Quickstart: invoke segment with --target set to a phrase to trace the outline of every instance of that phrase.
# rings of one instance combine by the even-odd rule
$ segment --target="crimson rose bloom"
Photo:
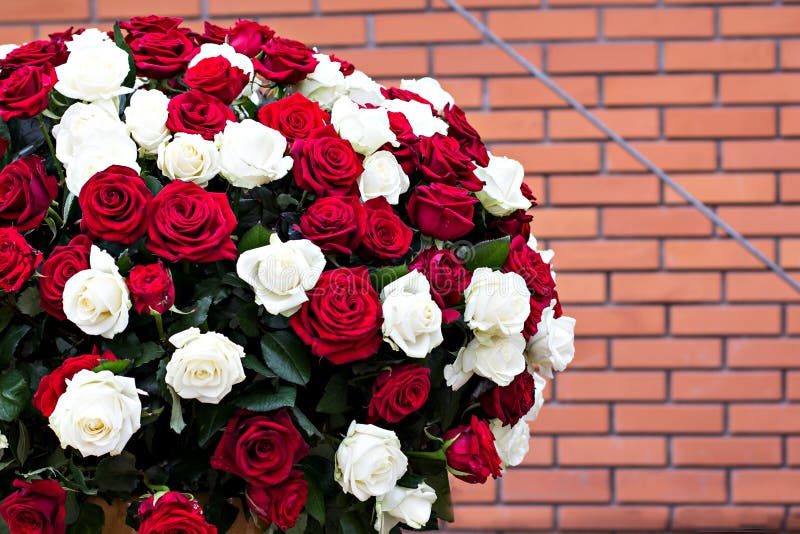
[[[552,298],[554,298],[555,284],[549,264],[543,261],[540,254],[529,247],[525,238],[516,235],[511,241],[509,254],[502,268],[506,272],[514,272],[522,276],[531,292],[532,298],[545,307],[549,306]]]
[[[279,84],[295,84],[306,78],[308,74],[314,71],[318,63],[317,59],[313,57],[314,51],[299,41],[276,37],[274,37],[262,46],[260,50],[265,55],[260,59],[254,60],[255,70],[265,78]]]
[[[373,424],[381,420],[391,423],[397,423],[410,414],[420,409],[427,401],[430,391],[430,369],[412,363],[398,366],[380,373],[372,387],[372,397],[369,404],[367,422]]]
[[[173,262],[184,261],[203,263],[235,259],[237,252],[236,247],[230,237],[236,227],[237,222],[224,193],[212,193],[191,182],[174,181],[164,187],[148,205],[147,216],[149,223],[147,249],[158,256]]]
[[[529,412],[535,402],[535,387],[533,376],[526,370],[516,376],[509,386],[495,387],[481,395],[480,400],[481,406],[486,413],[501,420],[504,425],[514,425]]]
[[[468,121],[464,112],[458,105],[447,104],[443,111],[444,119],[449,123],[448,135],[458,141],[462,151],[472,159],[476,161],[479,166],[484,167],[489,166],[489,157],[488,152],[479,134]]]
[[[195,34],[195,37],[199,43],[207,43],[220,44],[224,43],[230,30],[229,28],[225,28],[207,21],[204,21],[204,33],[200,35]]]
[[[387,114],[389,119],[391,131],[396,134],[399,146],[394,146],[388,142],[381,148],[393,153],[407,175],[413,176],[419,167],[419,137],[415,135],[410,123],[403,113],[389,111]]]
[[[453,138],[436,133],[431,137],[420,137],[418,147],[420,160],[419,171],[426,180],[433,183],[441,183],[455,186],[460,185],[470,191],[480,191],[483,187],[483,183],[473,172],[476,168],[470,157],[463,152],[458,142]]]
[[[163,32],[154,32],[134,33],[128,42],[136,64],[137,72],[142,76],[154,79],[166,79],[175,76],[185,68],[194,53],[194,45],[184,32],[174,29]]]
[[[460,315],[457,311],[449,308],[456,305],[462,299],[464,291],[471,281],[472,273],[465,268],[464,263],[453,251],[445,249],[440,250],[434,247],[423,249],[408,265],[409,270],[416,270],[422,273],[429,280],[432,298],[443,311],[443,319],[448,323],[457,319]]]
[[[534,217],[524,210],[520,209],[507,216],[500,218],[496,218],[489,223],[488,233],[488,237],[499,237],[507,235],[514,236],[518,235],[522,237],[527,241],[530,236],[530,222]]]
[[[187,70],[183,80],[188,87],[204,92],[217,98],[225,104],[229,104],[235,100],[250,80],[248,75],[238,67],[232,66],[229,60],[221,56],[216,56],[202,60]]]
[[[154,264],[134,266],[130,271],[127,282],[136,312],[140,314],[149,314],[151,309],[162,314],[171,308],[175,300],[175,287],[169,270],[159,262]]]
[[[13,71],[7,78],[0,80],[0,117],[5,121],[15,118],[32,118],[47,108],[50,91],[57,82],[57,78],[54,67],[48,63],[38,66],[27,65]]]
[[[274,486],[252,485],[246,490],[246,498],[251,511],[258,517],[267,524],[275,524],[280,530],[287,530],[293,527],[306,502],[308,494],[308,483],[302,476],[302,472],[298,470],[292,470],[289,477],[284,482]]]
[[[358,198],[354,197],[327,197],[316,200],[301,217],[299,226],[296,227],[304,237],[312,241],[327,254],[341,254],[350,255],[360,244],[366,228],[366,213]]]
[[[126,166],[113,165],[95,174],[90,178],[82,190],[78,200],[82,213],[80,228],[91,240],[104,240],[129,245],[134,243],[147,232],[147,205],[152,198],[152,194],[136,171]]]
[[[300,310],[291,317],[290,325],[305,344],[310,346],[313,354],[327,359],[335,364],[343,364],[366,358],[376,353],[381,343],[382,307],[378,295],[370,282],[367,268],[362,266],[353,268],[341,268],[323,272],[317,284]]]
[[[22,286],[33,274],[36,268],[42,261],[42,253],[30,246],[23,235],[14,227],[0,229],[0,288],[8,293],[19,291]]]
[[[485,483],[490,475],[495,478],[501,475],[501,460],[497,452],[494,442],[494,438],[487,421],[480,419],[473,415],[469,424],[461,425],[447,431],[443,438],[446,442],[458,437],[448,448],[446,452],[447,463],[450,468],[468,474],[454,476],[469,483]]]
[[[21,480],[14,480],[12,484],[17,491],[7,496],[0,506],[0,515],[8,526],[12,534],[64,534],[66,530],[65,521],[66,513],[65,508],[66,492],[55,480],[36,480],[29,482]]]
[[[74,36],[82,34],[85,30],[85,28],[79,28],[75,31],[74,26],[70,26],[68,29],[61,31],[47,34],[51,41],[58,42],[63,42],[72,41]]]
[[[45,168],[43,158],[36,155],[30,155],[10,163],[0,171],[0,226],[11,225],[24,232],[38,227],[45,216],[52,200],[56,200],[58,193],[58,185],[55,177],[48,175]]]
[[[410,196],[407,207],[410,221],[424,234],[442,240],[453,240],[464,236],[474,229],[474,224],[472,220],[474,213],[474,204],[478,201],[466,191],[460,188],[438,183],[434,183],[428,186],[418,186]]]
[[[217,98],[197,90],[191,90],[171,98],[167,108],[168,110],[167,128],[173,132],[183,132],[195,134],[199,134],[208,140],[213,140],[215,135],[224,130],[227,121],[237,121],[233,111],[223,102]]]
[[[333,54],[329,54],[329,58],[331,62],[336,62],[340,63],[339,71],[345,76],[349,76],[355,72],[355,66],[350,62],[344,59],[339,58]]]
[[[67,386],[66,381],[73,378],[80,370],[90,370],[98,366],[103,361],[113,361],[117,360],[113,353],[107,351],[103,354],[89,354],[67,358],[61,364],[49,374],[42,378],[32,400],[32,404],[46,417],[50,416],[55,408],[59,398],[66,390]]]
[[[1,78],[5,77],[15,69],[25,66],[40,66],[46,64],[50,64],[54,67],[65,63],[68,56],[67,50],[63,41],[55,40],[36,40],[23,45],[13,50],[2,60],[0,60]]]
[[[60,320],[67,320],[63,310],[63,304],[62,300],[65,283],[76,273],[89,268],[89,259],[92,241],[83,234],[79,234],[71,240],[68,245],[56,246],[42,266],[41,275],[38,279],[40,292],[40,305],[45,312]]]
[[[409,249],[413,235],[411,230],[393,210],[385,197],[378,197],[367,201],[364,205],[366,216],[366,222],[365,231],[359,252],[363,257],[381,260],[393,260],[402,257]]]
[[[305,139],[297,139],[292,146],[291,155],[294,161],[293,172],[297,184],[300,188],[314,193],[318,196],[349,195],[354,194],[357,180],[363,172],[363,157],[355,152],[349,142],[341,138],[330,125],[312,131]]]
[[[381,87],[381,93],[386,99],[395,100],[399,100],[409,102],[414,101],[429,105],[433,114],[438,116],[438,113],[429,101],[415,92],[397,87]]]
[[[258,120],[263,124],[278,131],[286,137],[289,142],[307,138],[312,131],[323,126],[330,121],[330,115],[321,109],[318,103],[310,100],[300,93],[295,93],[290,96],[270,103],[259,109],[258,114]]]
[[[295,426],[289,414],[285,409],[262,414],[257,414],[241,410],[229,421],[222,437],[211,459],[212,468],[229,472],[246,480],[253,485],[274,485],[285,481],[290,475],[292,466],[308,454],[309,447]]]
[[[166,33],[172,30],[178,29],[183,20],[182,18],[172,17],[165,17],[154,15],[149,15],[145,16],[139,16],[133,17],[128,21],[119,21],[119,27],[135,35],[146,33]]]
[[[168,534],[172,533],[187,534],[217,534],[218,530],[214,525],[208,523],[203,515],[202,507],[195,501],[183,494],[175,491],[171,491],[161,495],[156,502],[154,496],[150,496],[139,505],[138,515],[142,520],[137,534]]]
[[[271,40],[275,33],[269,26],[259,24],[253,21],[239,19],[236,23],[228,32],[228,42],[237,52],[252,58],[256,56],[264,45],[265,45]]]

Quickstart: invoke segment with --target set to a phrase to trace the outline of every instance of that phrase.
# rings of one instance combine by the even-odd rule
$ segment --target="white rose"
[[[77,197],[83,187],[93,175],[113,165],[119,165],[131,168],[138,173],[141,169],[137,161],[137,147],[132,139],[124,133],[120,135],[114,135],[106,137],[97,137],[79,147],[71,163],[66,169],[66,185],[70,192]]]
[[[169,99],[163,92],[156,90],[139,89],[132,95],[129,105],[124,112],[128,130],[133,138],[138,144],[144,154],[155,154],[162,143],[169,138],[170,132],[166,126],[168,115],[167,107],[169,103]]]
[[[9,443],[7,438],[1,431],[0,433],[0,458],[2,458],[5,449],[9,448]]]
[[[87,144],[97,144],[98,139],[119,138],[127,136],[125,124],[119,119],[116,106],[112,100],[100,100],[89,104],[78,102],[73,104],[66,110],[59,123],[53,127],[52,132],[56,142],[56,156],[67,168],[71,165],[78,151]]]
[[[446,135],[448,131],[448,124],[439,118],[434,116],[429,105],[416,101],[406,101],[394,99],[384,101],[381,106],[390,111],[401,113],[406,117],[415,135],[430,137],[437,133]]]
[[[330,60],[329,56],[325,54],[313,54],[318,63],[314,71],[296,85],[297,91],[311,100],[318,102],[320,106],[326,109],[330,109],[334,102],[341,96],[346,93],[345,80],[344,76],[340,71],[341,63]]]
[[[59,398],[54,410],[49,418],[49,425],[59,439],[62,448],[70,446],[78,450],[84,456],[119,455],[135,432],[139,430],[142,407],[134,378],[118,376],[109,371],[94,372],[90,370],[81,370],[71,379],[66,380],[67,386],[66,390]]]
[[[237,98],[250,96],[253,92],[253,81],[254,70],[253,61],[245,55],[237,52],[232,46],[226,43],[217,44],[215,43],[203,43],[198,53],[192,59],[189,63],[188,68],[194,67],[198,63],[204,59],[220,56],[228,60],[232,66],[241,69],[252,83],[248,83]]]
[[[499,157],[490,154],[490,159],[488,167],[477,167],[474,174],[486,184],[481,191],[476,192],[477,197],[485,209],[494,216],[501,217],[520,209],[526,210],[531,207],[531,203],[521,192],[524,176],[524,169],[518,161],[505,157]]]
[[[464,319],[477,336],[509,335],[521,332],[530,313],[530,293],[524,280],[519,274],[511,272],[505,273],[482,267],[475,270],[470,284],[464,292],[465,303]]]
[[[388,534],[398,523],[402,522],[413,529],[419,529],[425,526],[430,518],[433,503],[436,501],[436,491],[426,483],[422,482],[415,488],[407,488],[396,486],[386,494],[376,498],[376,518],[375,529],[381,534]]]
[[[532,233],[529,237],[527,244],[530,249],[538,253],[542,259],[546,263],[551,263],[554,257],[555,253],[552,249],[538,250],[538,241]],[[551,273],[555,280],[555,272],[551,269]]]
[[[438,112],[442,112],[447,104],[454,105],[454,99],[450,93],[443,89],[438,81],[429,77],[409,80],[401,80],[400,88],[414,92],[430,102]]]
[[[358,424],[353,420],[346,435],[336,451],[334,477],[345,493],[351,494],[361,501],[388,493],[407,470],[408,460],[401,450],[401,443],[394,432],[372,425]]]
[[[19,47],[19,45],[13,44],[3,44],[1,45],[0,46],[0,60],[2,60],[6,58],[12,51]]]
[[[494,436],[496,449],[501,460],[501,468],[504,469],[510,466],[517,466],[522,462],[529,451],[530,432],[528,424],[524,419],[520,419],[515,425],[504,425],[500,419],[494,419],[490,421],[490,428]]]
[[[534,405],[526,415],[524,420],[531,421],[536,420],[541,409],[544,403],[544,397],[543,392],[547,385],[547,381],[537,373],[533,371],[534,387]]]
[[[511,335],[482,338],[476,337],[460,350],[454,363],[445,366],[444,373],[447,384],[456,391],[471,378],[473,373],[491,380],[499,386],[508,386],[516,376],[527,369],[524,355],[525,343],[524,337],[520,333]]]
[[[181,132],[176,134],[172,140],[163,142],[158,148],[157,165],[164,175],[172,180],[179,180],[187,182],[192,182],[202,187],[206,187],[209,181],[220,172],[220,155],[215,142],[204,139],[200,134],[190,134]]]
[[[360,70],[356,70],[345,78],[346,91],[349,98],[354,102],[361,105],[370,104],[378,105],[385,100],[381,92],[382,86]]]
[[[221,174],[234,186],[248,189],[274,181],[285,176],[293,166],[293,159],[289,156],[284,156],[287,146],[286,138],[279,132],[251,119],[246,119],[238,123],[229,121],[223,133],[217,134],[216,141],[220,151],[220,164]]]
[[[92,101],[103,99],[111,99],[118,95],[130,93],[134,90],[122,85],[130,70],[127,53],[110,41],[96,41],[93,45],[88,43],[71,52],[66,62],[55,68],[58,80],[54,88],[65,96],[79,100]]]
[[[238,276],[255,290],[255,303],[263,305],[270,314],[289,317],[299,310],[302,304],[308,300],[306,292],[314,288],[326,264],[324,255],[318,246],[306,239],[292,240],[282,243],[278,234],[274,233],[270,236],[270,244],[265,246],[243,252],[237,261],[236,270]]]
[[[90,48],[98,46],[111,45],[116,45],[111,40],[107,33],[103,32],[96,28],[89,28],[78,34],[74,34],[70,40],[65,43],[67,50],[72,53],[82,49]]]
[[[423,274],[417,271],[413,271],[386,285],[381,294],[383,317],[382,329],[384,340],[388,342],[394,350],[401,350],[408,356],[414,358],[423,358],[443,342],[443,338],[441,330],[442,316],[441,310],[431,297],[429,282]]]
[[[558,318],[554,317],[555,312],[554,308],[556,301],[552,300],[551,305],[543,310],[542,317],[538,325],[537,333],[531,337],[527,345],[526,354],[530,363],[537,365],[540,373],[547,378],[554,378],[553,372],[563,371],[573,359],[575,354],[574,337],[575,319],[564,315]]]
[[[387,142],[395,146],[399,146],[396,136],[391,130],[387,110],[383,108],[368,109],[361,108],[347,97],[340,97],[333,105],[331,113],[331,122],[339,135],[350,142],[354,150],[364,155],[371,155]]]
[[[388,151],[380,150],[364,158],[363,165],[364,170],[358,181],[358,185],[362,202],[382,196],[391,204],[398,204],[400,195],[408,190],[410,183],[409,178],[393,154]]]
[[[201,333],[198,328],[189,328],[170,337],[169,342],[177,347],[166,367],[165,382],[174,389],[178,396],[184,399],[197,399],[200,403],[215,404],[231,392],[233,385],[240,383],[246,378],[241,360],[245,357],[244,349],[231,341],[225,336],[216,332]]]
[[[63,307],[66,317],[88,335],[98,335],[110,339],[116,334],[124,331],[128,324],[131,303],[125,279],[119,274],[118,268],[110,254],[93,245],[90,254],[90,268],[78,272],[68,279],[64,287],[63,296]]]

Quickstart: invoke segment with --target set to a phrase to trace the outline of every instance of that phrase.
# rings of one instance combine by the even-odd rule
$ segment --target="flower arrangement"
[[[452,97],[434,79],[404,80],[399,87],[383,87],[350,63],[276,34],[270,27],[242,19],[229,29],[206,23],[202,34],[182,26],[182,19],[148,16],[117,23],[113,32],[73,28],[27,44],[0,48],[0,450],[0,533],[98,533],[104,525],[103,511],[91,498],[130,502],[127,524],[141,532],[225,533],[241,508],[258,526],[290,532],[399,532],[400,526],[426,530],[451,517],[449,475],[478,484],[521,462],[528,449],[529,427],[542,405],[544,384],[572,360],[574,320],[562,314],[548,250],[538,250],[527,212],[535,203],[519,162],[491,154]]]

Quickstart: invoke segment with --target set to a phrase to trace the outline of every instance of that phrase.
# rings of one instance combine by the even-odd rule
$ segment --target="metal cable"
[[[559,86],[546,74],[530,62],[505,41],[492,32],[487,26],[473,16],[455,0],[444,0],[451,8],[466,20],[486,38],[502,50],[567,103],[646,168],[674,190],[689,203],[739,243],[749,252],[798,292],[800,293],[800,283],[795,280],[781,267],[761,252],[747,239],[647,158],[593,114],[584,106]]]

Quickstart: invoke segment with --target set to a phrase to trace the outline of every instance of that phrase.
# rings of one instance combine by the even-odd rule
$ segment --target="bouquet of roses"
[[[146,16],[115,24],[113,32],[73,28],[43,40],[0,48],[0,454],[0,533],[97,533],[105,524],[98,498],[130,504],[126,523],[140,532],[225,533],[240,512],[265,529],[299,532],[398,532],[401,526],[434,529],[438,519],[452,520],[448,474],[478,484],[521,462],[529,447],[529,424],[542,405],[545,380],[572,360],[574,319],[562,315],[551,267],[552,250],[538,251],[526,210],[535,203],[519,162],[490,153],[451,96],[434,79],[404,80],[399,87],[383,87],[346,61],[277,35],[270,27],[242,19],[229,29],[207,23],[201,35],[182,25],[182,19]]]

